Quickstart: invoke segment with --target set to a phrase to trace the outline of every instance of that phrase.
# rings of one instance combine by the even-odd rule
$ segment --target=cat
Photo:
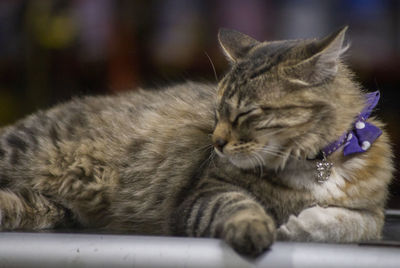
[[[378,93],[365,94],[341,59],[347,48],[344,41],[347,26],[321,39],[260,42],[235,30],[221,29],[218,35],[219,42],[232,67],[216,85],[189,82],[155,91],[141,89],[117,95],[76,98],[45,111],[40,111],[0,130],[0,230],[36,230],[54,228],[88,228],[126,233],[221,238],[241,254],[255,256],[265,251],[276,240],[330,242],[354,242],[379,239],[384,219],[384,208],[393,171],[391,146],[382,122],[369,115],[377,101]],[[362,141],[363,131],[367,131],[368,141]]]

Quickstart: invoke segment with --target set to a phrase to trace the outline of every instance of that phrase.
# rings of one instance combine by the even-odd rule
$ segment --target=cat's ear
[[[218,37],[219,43],[228,59],[233,62],[236,62],[247,54],[249,50],[260,42],[246,35],[236,31],[223,28],[219,29]]]
[[[307,86],[319,84],[320,83],[336,76],[338,70],[338,66],[341,55],[348,49],[349,45],[344,45],[345,34],[349,26],[346,26],[315,43],[314,42],[308,50],[311,51],[310,55],[304,60],[292,66],[286,67],[284,71],[288,80],[293,83]]]

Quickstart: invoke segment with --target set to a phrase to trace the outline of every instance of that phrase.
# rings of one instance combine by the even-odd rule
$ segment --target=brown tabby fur
[[[221,30],[219,36],[222,48],[232,63],[232,68],[220,82],[218,86],[193,83],[188,83],[156,91],[140,90],[115,96],[81,98],[32,115],[0,130],[0,230],[26,229],[31,230],[72,226],[142,234],[177,235],[222,238],[241,253],[256,255],[266,249],[275,239],[304,241],[353,242],[379,238],[383,222],[387,188],[392,176],[392,154],[387,135],[383,133],[367,152],[344,157],[341,148],[328,157],[334,165],[330,178],[325,183],[318,183],[314,178],[316,160],[306,160],[315,156],[325,146],[353,127],[354,120],[365,104],[364,95],[339,57],[347,49],[343,44],[345,28],[321,40],[302,40],[267,42],[261,43],[243,34],[228,30]],[[382,128],[382,123],[373,117],[370,121]]]

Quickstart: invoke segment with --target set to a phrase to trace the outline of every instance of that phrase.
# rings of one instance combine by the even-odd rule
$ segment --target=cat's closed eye
[[[278,125],[274,125],[262,126],[253,128],[257,131],[270,130],[277,130],[286,128],[288,126],[283,125],[280,125],[276,124]]]
[[[253,113],[259,109],[255,108],[252,108],[250,109],[249,109],[236,115],[236,116],[232,122],[232,126],[237,126],[237,125],[247,119],[249,115]],[[239,122],[240,120],[241,122]]]

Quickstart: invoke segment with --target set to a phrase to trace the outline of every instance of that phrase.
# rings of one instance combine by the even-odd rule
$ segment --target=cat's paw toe
[[[285,225],[281,225],[277,230],[277,240],[284,241],[292,240],[291,239],[291,233],[287,226]]]
[[[225,241],[233,247],[238,253],[251,256],[256,256],[260,254],[266,250],[272,244],[275,239],[275,227],[273,221],[267,218],[265,219],[244,219],[227,221],[224,225],[223,231],[222,235]]]

